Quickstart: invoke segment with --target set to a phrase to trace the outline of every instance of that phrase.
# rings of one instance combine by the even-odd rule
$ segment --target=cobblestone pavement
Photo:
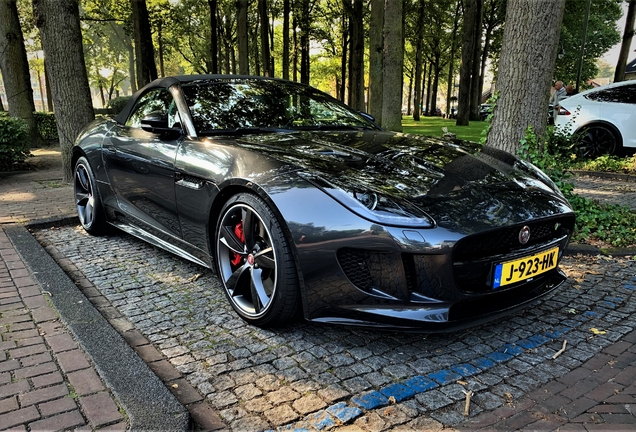
[[[101,238],[91,237],[75,226],[38,231],[35,237],[52,251],[68,258],[116,308],[155,346],[216,409],[231,430],[260,430],[280,427],[317,429],[348,423],[347,430],[424,430],[451,427],[470,430],[483,427],[507,430],[521,428],[553,430],[565,424],[566,428],[583,430],[636,427],[636,418],[631,413],[636,401],[634,396],[636,324],[635,267],[630,257],[565,257],[562,267],[571,277],[557,293],[512,316],[462,332],[439,335],[391,333],[304,323],[276,330],[265,330],[247,325],[233,313],[213,273],[121,233]],[[623,398],[610,408],[598,408],[610,395]],[[467,391],[473,391],[468,418],[464,416]],[[566,340],[566,350],[554,358]]]
[[[93,430],[104,427],[108,430],[127,430],[127,424],[112,396],[106,388],[83,351],[59,320],[55,310],[51,308],[39,285],[34,281],[24,263],[11,244],[4,231],[0,229],[0,430],[25,431],[43,431],[72,429]]]
[[[608,204],[621,205],[627,206],[636,210],[636,177],[632,176],[621,175],[614,177],[601,177],[580,175],[570,179],[575,186],[574,192],[582,196]]]

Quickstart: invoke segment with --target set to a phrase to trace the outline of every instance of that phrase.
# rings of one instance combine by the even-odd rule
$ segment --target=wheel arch
[[[601,126],[605,127],[614,133],[617,138],[617,151],[623,150],[623,138],[621,133],[617,127],[611,123],[607,121],[603,120],[594,120],[579,126],[575,132],[575,134],[580,133],[584,133],[586,130],[596,126]]]
[[[244,179],[232,179],[232,181],[219,185],[219,192],[215,197],[212,202],[208,220],[208,230],[209,248],[213,264],[216,272],[218,272],[217,261],[215,254],[215,246],[212,242],[216,237],[216,226],[221,215],[221,211],[226,202],[232,197],[240,193],[249,193],[257,196],[263,200],[275,214],[281,224],[282,229],[293,255],[299,285],[303,317],[307,318],[307,303],[305,283],[301,268],[299,256],[291,232],[285,219],[275,202],[263,187],[251,181]]]

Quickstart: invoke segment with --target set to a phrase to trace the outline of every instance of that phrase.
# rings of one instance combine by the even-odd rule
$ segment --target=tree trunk
[[[299,51],[298,42],[298,36],[297,32],[298,24],[297,14],[296,13],[297,9],[296,8],[293,17],[292,36],[293,42],[292,65],[292,71],[293,81],[298,82],[298,49]]]
[[[129,61],[128,62],[129,75],[130,79],[131,91],[134,94],[137,90],[136,74],[135,61],[134,47],[131,40],[128,39],[129,44],[126,44],[126,49],[127,47]]]
[[[301,5],[300,28],[300,82],[308,85],[310,81],[310,39],[309,35],[310,31],[310,3],[309,5],[310,0],[300,0]]]
[[[464,3],[464,21],[462,35],[462,52],[460,72],[459,92],[458,101],[458,112],[456,126],[465,126],[469,125],[470,111],[471,87],[471,76],[473,68],[473,64],[475,44],[474,41],[475,27],[478,21],[478,8],[477,4],[479,0],[466,0]]]
[[[260,19],[260,27],[261,49],[263,73],[264,76],[273,77],[273,70],[270,69],[271,65],[270,59],[269,36],[269,21],[267,9],[267,0],[258,0],[258,7]]]
[[[248,35],[247,10],[248,4],[247,0],[237,0],[237,30],[238,50],[239,74],[244,75],[249,75],[249,58]]]
[[[290,23],[289,19],[290,11],[290,0],[283,0],[283,44],[282,63],[282,67],[283,71],[282,73],[283,79],[289,79],[289,75],[290,61],[289,62],[290,52],[289,44],[290,36],[290,28],[289,30]]]
[[[154,51],[148,12],[145,0],[131,0],[132,14],[134,32],[136,63],[137,88],[140,88],[157,78],[157,71],[154,56]]]
[[[401,132],[402,128],[401,120],[403,73],[403,1],[385,0],[385,20],[383,29],[384,37],[383,66],[384,64],[382,125],[386,130]]]
[[[44,59],[44,69],[45,83],[45,87],[47,103],[47,110],[48,112],[52,112],[54,111],[53,106],[53,100],[51,92],[50,76],[46,59]]]
[[[417,32],[416,47],[416,54],[415,75],[414,79],[415,83],[415,92],[413,104],[413,119],[416,121],[420,121],[420,115],[421,105],[420,96],[422,85],[422,74],[423,48],[424,26],[420,25]],[[423,23],[424,21],[424,1],[420,0],[418,10],[418,22]]]
[[[409,78],[408,92],[407,101],[407,115],[411,116],[411,98],[413,90],[413,73],[412,69],[410,75],[408,73],[407,75]]]
[[[365,111],[364,100],[364,39],[363,16],[363,4],[362,0],[353,0],[353,8],[347,8],[347,10],[351,10],[352,14],[350,18],[351,41],[350,46],[351,51],[350,60],[349,80],[350,86],[350,106],[355,109],[361,111]],[[345,0],[345,3],[350,5],[350,0]]]
[[[370,31],[369,38],[369,106],[368,110],[371,115],[374,116],[378,124],[382,124],[382,102],[383,98],[382,94],[383,82],[382,84],[383,72],[383,32],[379,31]],[[384,26],[384,0],[371,0],[371,4],[370,29],[382,29]]]
[[[73,178],[71,162],[71,153],[74,142],[82,128],[94,119],[94,114],[85,63],[79,15],[79,7],[78,0],[33,0],[33,9],[36,26],[39,28],[48,69],[50,73],[51,91],[54,102],[54,111],[57,123],[57,128],[62,156],[64,182],[70,182]]]
[[[619,82],[624,80],[625,76],[625,72],[632,40],[634,33],[634,27],[636,15],[636,0],[630,0],[626,17],[626,21],[622,40],[620,52],[615,71],[614,82]]]
[[[542,2],[531,0],[508,0],[499,70],[499,97],[495,106],[490,130],[486,144],[515,154],[528,127],[532,127],[541,140],[544,136],[547,121],[546,110],[548,103],[550,86],[558,49],[558,43],[566,0],[554,0]]]
[[[164,58],[163,38],[162,31],[162,23],[163,22],[159,21],[158,26],[158,33],[157,37],[158,41],[158,48],[159,66],[160,64],[159,72],[161,77],[165,77]]]
[[[430,116],[431,114],[431,105],[432,99],[431,101],[432,87],[432,80],[433,64],[431,63],[428,67],[428,72],[426,89],[426,93],[425,112],[424,114]]]
[[[454,67],[456,51],[456,42],[458,27],[460,12],[461,0],[457,0],[454,22],[452,36],[451,50],[450,55],[449,67],[448,82],[447,93],[446,112],[447,116],[450,115],[451,105],[451,97],[453,96],[454,88]]]
[[[38,130],[34,115],[35,110],[28,63],[23,35],[20,25],[16,0],[0,0],[0,68],[3,77],[9,112],[12,117],[20,118],[26,122],[29,128],[29,136],[30,144],[33,148],[42,144],[42,139]]]
[[[471,86],[470,84],[471,94],[469,118],[471,121],[475,121],[479,120],[479,108],[482,90],[479,84],[480,80],[481,56],[481,51],[483,12],[483,0],[476,0],[475,4],[477,8],[476,13],[476,22],[474,30],[474,36],[473,38],[474,44],[471,77]]]
[[[218,58],[218,48],[217,19],[217,0],[208,0],[208,4],[210,11],[210,16],[209,14],[210,22],[210,45],[211,67],[210,73],[215,74],[219,73]]]
[[[341,69],[341,79],[339,91],[339,98],[344,104],[346,93],[346,84],[348,51],[349,41],[349,30],[347,14],[343,12],[342,19],[342,46]]]

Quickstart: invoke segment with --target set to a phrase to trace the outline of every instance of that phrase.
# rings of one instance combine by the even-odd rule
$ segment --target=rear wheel
[[[620,138],[616,132],[608,126],[600,125],[596,125],[586,128],[583,132],[580,148],[581,156],[589,158],[593,158],[607,154],[612,155],[617,155],[621,148]]]
[[[272,326],[288,322],[297,314],[300,305],[299,296],[299,286],[293,254],[284,234],[281,224],[271,209],[257,196],[245,192],[234,196],[223,207],[216,231],[216,263],[219,276],[224,286],[225,292],[233,308],[246,321],[257,326]]]
[[[82,226],[89,234],[96,235],[100,235],[105,234],[108,230],[108,226],[102,206],[101,200],[90,165],[85,157],[80,157],[75,165],[74,172],[74,184],[75,202],[79,220]]]

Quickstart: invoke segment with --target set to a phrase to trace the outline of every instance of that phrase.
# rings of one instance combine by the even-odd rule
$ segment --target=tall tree
[[[62,157],[64,181],[69,182],[73,179],[71,163],[71,153],[74,142],[82,128],[94,119],[94,114],[86,70],[82,41],[82,36],[79,17],[79,7],[78,0],[33,0],[33,7],[35,22],[40,31],[47,67],[50,74],[50,81]]]
[[[32,147],[41,144],[42,140],[38,131],[34,115],[35,108],[33,98],[33,91],[31,85],[30,75],[23,35],[19,19],[16,0],[0,0],[0,71],[2,72],[10,116],[23,119],[29,125],[29,136]]]
[[[539,137],[543,137],[546,129],[546,108],[549,96],[549,89],[558,50],[558,39],[564,12],[565,0],[538,1],[532,0],[508,0],[502,50],[499,65],[499,96],[495,106],[490,130],[487,137],[487,145],[495,147],[515,154],[528,127],[532,127]]]
[[[351,52],[349,58],[349,105],[355,109],[362,111],[366,111],[364,97],[364,40],[363,17],[363,4],[362,0],[353,0],[353,6],[350,0],[344,0],[345,9],[348,13],[350,20],[350,46]]]
[[[131,4],[134,32],[136,63],[136,68],[137,86],[140,88],[157,78],[157,71],[154,56],[154,52],[148,11],[145,0],[130,0]]]
[[[474,42],[471,76],[471,83],[470,87],[471,91],[470,102],[470,110],[469,114],[470,120],[475,121],[479,119],[479,106],[481,102],[482,88],[480,85],[480,80],[482,41],[483,4],[483,0],[476,0],[475,5],[477,8],[475,12],[476,16],[476,23],[474,29],[473,44]]]
[[[481,0],[466,0],[464,3],[464,20],[462,34],[462,51],[460,71],[459,93],[458,100],[458,113],[456,123],[457,126],[465,126],[469,124],[471,87],[475,45],[474,40],[475,31],[479,21],[478,16],[479,8],[477,3]]]
[[[617,61],[614,78],[614,82],[619,82],[624,80],[625,76],[625,72],[632,40],[634,35],[634,27],[636,16],[636,0],[629,0],[628,10],[626,16],[626,21],[621,46],[619,57]]]
[[[208,0],[210,12],[209,19],[210,17],[210,54],[211,60],[210,69],[210,73],[215,74],[219,73],[218,56],[218,42],[217,19],[217,0]]]
[[[384,68],[383,83],[382,126],[388,130],[402,132],[401,118],[402,100],[403,72],[403,1],[385,0],[385,10],[383,31],[384,37],[383,62]]]
[[[384,43],[382,31],[375,30],[369,32],[369,106],[368,111],[376,120],[377,124],[382,124],[382,91],[383,85],[382,81],[383,75],[383,49]],[[370,29],[383,29],[384,25],[384,0],[371,0],[371,4]]]
[[[446,109],[446,114],[450,116],[451,110],[451,98],[454,97],[453,91],[454,93],[455,63],[455,58],[457,46],[456,40],[462,1],[461,0],[457,0],[456,4],[453,27],[451,35],[451,47],[449,63],[447,88]]]
[[[289,44],[290,40],[290,33],[289,29],[290,23],[289,17],[290,13],[290,0],[283,0],[283,43],[282,64],[283,74],[282,72],[283,79],[289,79],[289,72],[290,60],[289,62],[290,52]]]
[[[249,75],[249,58],[248,35],[247,9],[248,5],[247,0],[237,0],[237,29],[238,51],[239,74],[244,75]]]
[[[258,8],[260,19],[261,54],[262,58],[263,75],[265,76],[274,77],[273,63],[270,60],[269,31],[269,20],[268,15],[267,0],[258,0]]]
[[[424,0],[419,0],[418,5],[418,21],[420,25],[418,25],[416,35],[416,43],[415,48],[416,52],[414,78],[415,90],[413,104],[413,119],[416,121],[420,121],[420,116],[422,103],[421,102],[420,97],[422,86],[422,66],[423,56],[422,49],[423,51],[424,28],[426,26],[421,25],[424,21]]]

